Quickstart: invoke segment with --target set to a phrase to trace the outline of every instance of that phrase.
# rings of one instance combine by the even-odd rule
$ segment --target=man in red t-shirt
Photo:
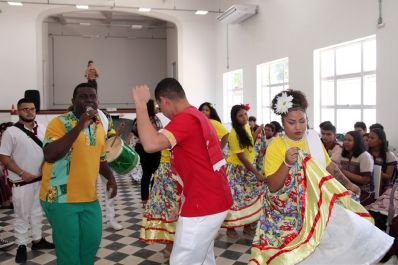
[[[171,120],[164,130],[157,132],[151,125],[145,105],[150,98],[149,88],[145,86],[139,86],[133,89],[133,95],[136,106],[136,111],[139,134],[143,136],[141,142],[146,152],[154,152],[168,148],[171,149],[171,157],[172,169],[182,189],[182,200],[180,216],[178,221],[172,253],[170,259],[170,265],[177,265],[216,264],[213,249],[214,239],[232,204],[232,198],[224,169],[225,161],[218,142],[218,138],[214,128],[206,117],[188,102],[183,89],[177,80],[169,77],[160,81],[155,90],[155,97],[163,114]]]

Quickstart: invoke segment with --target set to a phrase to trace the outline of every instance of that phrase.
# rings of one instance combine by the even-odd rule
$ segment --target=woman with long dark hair
[[[227,175],[233,198],[234,203],[230,209],[222,227],[227,228],[227,236],[233,238],[238,238],[235,228],[244,226],[243,233],[253,236],[255,231],[251,228],[251,224],[258,221],[261,206],[260,199],[263,189],[263,185],[260,180],[263,176],[261,172],[257,171],[253,164],[255,156],[254,145],[254,140],[249,127],[247,113],[244,105],[234,105],[231,110],[231,119],[233,128],[231,131],[228,142],[229,146],[229,155],[227,159]]]
[[[388,148],[388,143],[384,128],[381,124],[376,123],[370,126],[370,131],[368,141],[368,151],[373,157],[375,166],[381,166],[381,179],[380,192],[381,196],[372,204],[368,206],[369,211],[375,220],[375,225],[382,230],[385,231],[389,228],[389,234],[395,238],[393,247],[390,250],[380,262],[382,263],[391,264],[391,255],[398,255],[398,216],[393,217],[389,225],[388,214],[390,209],[395,209],[395,213],[397,213],[397,206],[396,202],[390,205],[390,200],[393,188],[392,185],[394,170],[396,170],[397,160],[394,154]],[[397,194],[395,191],[394,195],[395,199]]]
[[[374,183],[372,178],[373,166],[373,160],[369,153],[366,151],[361,133],[357,131],[350,131],[346,133],[343,144],[343,148],[340,156],[335,156],[337,157],[337,161],[343,174],[354,183],[359,186],[361,190],[360,199],[361,204],[365,206],[373,202],[374,198]]]
[[[203,102],[199,107],[199,111],[201,111],[209,120],[216,130],[218,138],[219,138],[221,149],[223,150],[226,145],[228,141],[228,137],[229,133],[227,129],[222,124],[218,114],[216,110],[212,105],[212,104],[208,102]]]
[[[391,183],[394,170],[397,164],[397,159],[394,154],[388,148],[388,142],[384,130],[380,128],[371,129],[369,134],[368,147],[369,152],[373,157],[374,161],[374,165],[378,165],[382,167],[382,172],[381,174],[382,178],[382,182],[380,194],[381,194],[385,191],[386,187],[390,185]]]
[[[135,151],[139,154],[140,158],[141,167],[143,172],[141,182],[141,198],[144,207],[149,197],[149,191],[151,178],[152,174],[156,171],[159,165],[161,156],[161,152],[150,153],[146,153],[140,141],[137,141],[135,147]],[[156,116],[154,100],[150,99],[147,104],[147,108],[149,116],[153,126],[157,130],[163,128],[162,124],[158,117]],[[134,119],[133,124],[132,132],[139,138],[136,119],[135,121]]]
[[[212,104],[208,102],[205,102],[201,104],[198,109],[209,119],[215,120],[221,123],[221,119],[220,119],[218,114],[216,110],[212,105]]]

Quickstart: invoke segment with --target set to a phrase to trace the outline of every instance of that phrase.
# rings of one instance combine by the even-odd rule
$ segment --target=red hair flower
[[[250,109],[250,105],[248,104],[241,104],[242,107],[247,111],[251,110]]]

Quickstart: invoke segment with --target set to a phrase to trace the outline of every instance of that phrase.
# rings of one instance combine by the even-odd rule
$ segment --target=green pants
[[[57,258],[57,265],[93,265],[97,251],[99,247],[102,235],[102,212],[98,201],[81,203],[50,203],[41,201],[41,204],[52,228],[53,241],[55,245],[55,249]]]

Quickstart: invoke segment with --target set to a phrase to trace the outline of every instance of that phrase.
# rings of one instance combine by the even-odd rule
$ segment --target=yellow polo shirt
[[[253,139],[250,129],[250,127],[247,123],[244,128],[251,141],[253,145],[249,147],[243,148],[240,146],[238,136],[235,130],[233,129],[232,129],[228,139],[229,151],[229,155],[227,159],[227,162],[237,165],[243,165],[243,164],[238,157],[237,154],[242,153],[246,156],[246,158],[250,163],[254,163],[255,153]]]

